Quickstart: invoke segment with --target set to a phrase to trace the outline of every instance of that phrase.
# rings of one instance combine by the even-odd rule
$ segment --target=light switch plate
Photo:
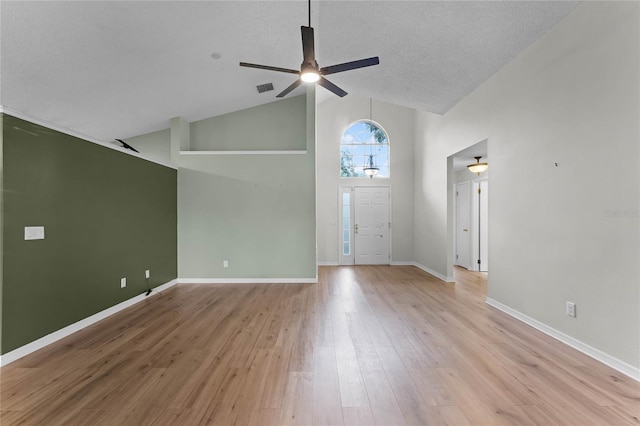
[[[567,301],[566,304],[566,311],[567,315],[572,317],[576,317],[576,304],[572,302]]]
[[[34,226],[30,227],[25,227],[24,229],[25,235],[24,239],[27,240],[40,240],[45,239],[44,228],[44,226]]]

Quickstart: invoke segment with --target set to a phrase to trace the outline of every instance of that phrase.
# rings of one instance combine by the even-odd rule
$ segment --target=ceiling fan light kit
[[[299,71],[291,69],[242,62],[238,65],[245,67],[261,69],[298,75],[298,79],[276,96],[280,98],[285,96],[296,88],[303,82],[312,83],[316,83],[340,97],[347,95],[348,93],[323,77],[326,75],[333,74],[360,68],[367,67],[379,64],[379,57],[373,57],[320,68],[315,58],[314,41],[314,30],[311,26],[311,0],[308,1],[309,22],[309,26],[301,26],[302,43],[303,51],[303,62],[300,67]]]
[[[312,67],[303,65],[303,67],[301,67],[301,72],[300,79],[305,82],[308,83],[314,83],[320,80],[320,76],[317,70]]]

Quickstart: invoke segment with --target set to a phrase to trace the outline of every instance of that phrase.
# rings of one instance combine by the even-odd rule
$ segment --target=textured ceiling
[[[296,76],[239,67],[238,62],[243,61],[297,69],[302,61],[300,26],[307,24],[307,1],[141,1],[15,2],[3,0],[0,4],[1,23],[0,68],[0,104],[6,108],[106,141],[142,134],[169,127],[169,118],[177,116],[193,121],[274,101],[276,94],[290,84]],[[312,1],[312,25],[316,30],[316,54],[320,67],[377,55],[381,65],[334,75],[329,79],[351,93],[436,113],[443,114],[572,10],[578,2],[548,1],[440,1]],[[272,81],[276,91],[258,94],[254,86]],[[317,89],[321,100],[333,96],[321,88]],[[303,93],[302,87],[289,96]],[[221,56],[212,60],[212,52]]]

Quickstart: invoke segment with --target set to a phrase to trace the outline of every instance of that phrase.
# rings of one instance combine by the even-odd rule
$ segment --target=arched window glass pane
[[[362,120],[351,124],[343,134],[341,140],[340,151],[341,177],[366,177],[364,169],[372,166],[379,169],[375,177],[390,177],[389,156],[389,143],[387,134],[380,125],[372,121],[366,120]]]

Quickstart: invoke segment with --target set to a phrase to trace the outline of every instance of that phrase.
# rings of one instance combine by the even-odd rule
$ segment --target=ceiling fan
[[[299,86],[303,82],[316,83],[342,98],[348,93],[323,77],[327,75],[380,64],[378,56],[320,68],[315,58],[314,45],[314,30],[311,26],[311,0],[308,0],[309,8],[309,26],[301,26],[303,54],[303,62],[298,70],[241,62],[240,66],[294,74],[298,74],[298,79],[276,96],[280,98],[285,96]]]

